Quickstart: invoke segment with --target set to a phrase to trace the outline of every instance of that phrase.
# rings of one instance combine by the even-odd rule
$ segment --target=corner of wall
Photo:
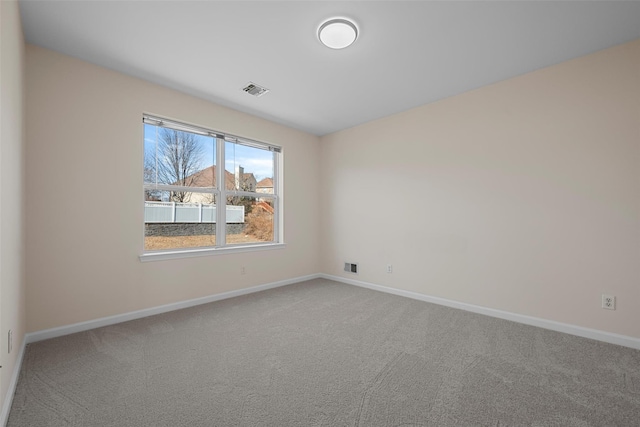
[[[24,88],[25,74],[25,46],[20,17],[18,1],[1,1],[0,6],[0,63],[2,68],[0,74],[0,102],[3,107],[0,113],[0,294],[0,363],[3,367],[0,371],[0,404],[2,408],[0,415],[0,425],[4,425],[7,419],[22,359],[26,329],[25,296],[26,292],[25,271],[25,251],[24,192],[26,125],[25,120],[26,97]],[[12,350],[8,351],[8,331],[12,330]]]

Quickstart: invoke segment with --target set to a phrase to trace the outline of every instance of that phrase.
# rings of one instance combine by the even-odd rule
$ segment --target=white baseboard
[[[317,278],[319,278],[321,274],[313,274],[251,287],[222,293],[194,299],[150,308],[96,319],[35,332],[27,333],[24,340],[27,344],[43,340],[62,336],[115,324],[159,314],[208,303],[279,287]]]
[[[26,339],[23,339],[20,351],[17,357],[13,372],[12,373],[10,382],[5,397],[0,415],[0,425],[5,427],[8,420],[9,415],[19,376],[26,346]]]
[[[318,275],[323,278],[404,297],[454,308],[520,323],[591,339],[632,348],[640,350],[640,339],[628,336],[591,329],[573,325],[490,308],[455,301],[414,292],[374,284],[357,280],[326,274]]]
[[[216,294],[204,297],[102,318],[26,334],[24,342],[26,344],[110,325],[172,311],[248,294],[317,278],[323,278],[374,290],[427,302],[503,319],[609,343],[620,345],[640,350],[640,339],[632,337],[529,316],[431,296],[415,292],[398,289],[328,274],[313,274],[275,282],[269,283],[248,288]]]

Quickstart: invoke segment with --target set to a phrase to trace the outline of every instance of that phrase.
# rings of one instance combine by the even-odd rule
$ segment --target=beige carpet
[[[8,424],[10,426],[377,426],[640,426],[640,351],[549,331],[320,279],[28,345]]]

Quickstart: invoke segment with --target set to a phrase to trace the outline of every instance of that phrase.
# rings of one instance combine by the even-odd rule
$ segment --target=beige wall
[[[26,54],[27,112],[27,281],[28,331],[35,331],[316,273],[320,270],[318,259],[319,219],[317,197],[319,181],[319,138],[297,131],[38,47],[27,45]],[[144,111],[283,146],[284,156],[284,226],[286,249],[142,263],[137,259],[142,251],[143,216],[142,185],[142,115]],[[241,266],[246,266],[246,275],[240,275]],[[77,197],[78,193],[86,196],[81,202]]]
[[[319,138],[34,46],[27,46],[27,281],[28,331],[34,331],[320,272],[352,278],[341,270],[345,260],[360,263],[358,280],[640,338],[640,140],[640,40],[343,131]],[[137,260],[142,250],[142,127],[139,118],[144,111],[282,145],[285,151],[285,238],[288,248],[281,250],[146,263]],[[606,311],[599,307],[602,292],[618,296],[618,310]],[[98,211],[68,194],[91,194],[96,202],[107,201]],[[392,274],[384,273],[389,262],[395,267]],[[240,266],[247,266],[247,275],[240,275]]]
[[[23,117],[24,105],[23,75],[24,65],[24,45],[17,1],[0,1],[0,201],[0,366],[0,402],[4,402],[5,397],[23,340],[26,327],[24,270],[24,207],[24,121]],[[13,349],[11,353],[7,353],[7,338],[9,329],[13,330]]]
[[[322,272],[448,299],[640,338],[640,44],[638,40],[321,138],[322,244]],[[617,295],[617,311],[601,310],[601,293]],[[345,261],[359,262],[360,274],[355,277],[341,271]],[[385,274],[387,263],[393,264],[393,274]]]

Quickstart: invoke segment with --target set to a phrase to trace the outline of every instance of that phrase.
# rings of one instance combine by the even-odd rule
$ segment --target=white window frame
[[[148,184],[143,181],[143,195],[145,190],[178,191],[187,191],[214,194],[216,203],[216,246],[189,248],[178,248],[162,250],[146,251],[144,247],[145,229],[143,220],[142,235],[142,243],[143,253],[138,257],[142,262],[213,255],[279,249],[286,247],[283,238],[283,200],[282,195],[283,153],[282,147],[271,144],[194,125],[145,113],[143,117],[143,142],[144,140],[144,124],[147,124],[214,137],[216,142],[216,188],[187,187],[159,184]],[[266,149],[274,153],[273,176],[273,194],[234,190],[227,190],[225,185],[219,185],[226,182],[225,171],[225,148],[226,142],[230,142],[262,149]],[[259,242],[232,244],[226,244],[226,226],[222,227],[218,224],[226,224],[226,215],[227,197],[236,197],[273,198],[274,212],[273,242]],[[141,202],[144,210],[144,195]],[[144,173],[144,155],[143,157],[143,175]]]

